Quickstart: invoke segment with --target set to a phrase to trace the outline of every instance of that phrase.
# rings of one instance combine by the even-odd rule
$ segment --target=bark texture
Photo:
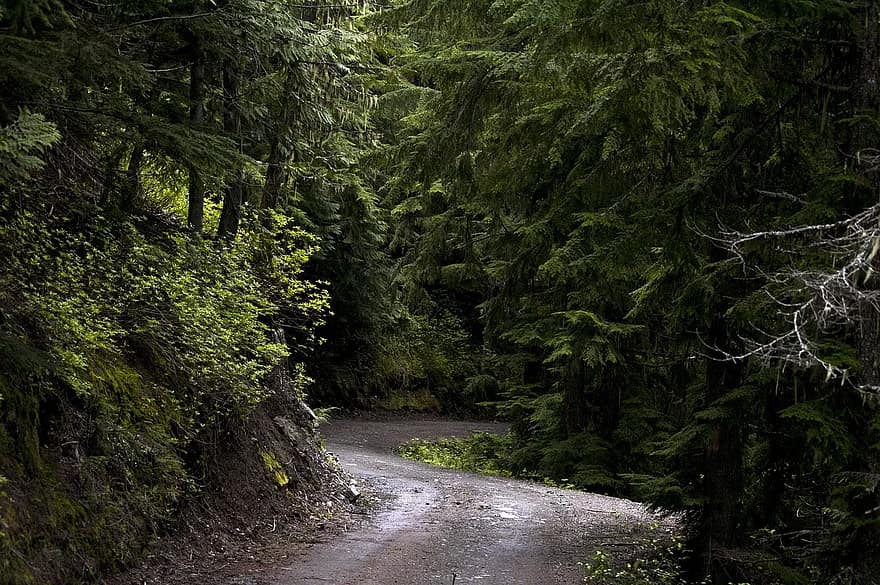
[[[859,170],[867,176],[871,188],[869,205],[877,202],[880,197],[880,172],[876,161],[862,156],[862,150],[880,148],[880,135],[872,122],[876,120],[880,111],[880,39],[880,9],[876,0],[866,0],[863,11],[863,29],[860,41],[860,78],[857,108],[866,121],[858,125],[855,138],[856,160],[862,166]],[[875,430],[868,430],[869,441],[866,457],[867,472],[873,481],[873,489],[866,490],[865,498],[857,504],[854,514],[862,516],[856,520],[865,521],[856,534],[857,543],[853,550],[859,551],[855,560],[857,583],[875,583],[880,577],[880,489],[880,434]],[[874,396],[865,403],[869,411],[868,424],[878,419],[878,389],[880,385],[880,309],[873,302],[861,301],[859,308],[859,356],[862,369],[861,382]],[[873,264],[875,274],[866,278],[864,286],[876,290],[880,285],[876,272],[880,267],[880,263],[876,258]]]

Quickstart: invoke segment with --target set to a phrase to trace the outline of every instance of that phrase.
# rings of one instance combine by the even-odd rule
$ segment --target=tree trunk
[[[699,523],[690,543],[694,551],[691,575],[697,581],[708,575],[717,583],[737,582],[736,568],[724,562],[718,552],[738,546],[741,535],[741,496],[743,488],[743,438],[739,423],[731,417],[725,417],[711,422],[703,453],[701,469],[703,474],[702,494],[704,499]],[[705,405],[711,406],[741,384],[742,364],[707,358],[705,377]],[[725,322],[722,308],[718,307],[717,315],[710,324],[707,341],[711,347],[726,347],[729,343],[730,335]],[[719,256],[719,251],[714,251],[711,256]]]
[[[852,511],[853,521],[864,524],[857,528],[850,549],[855,555],[854,562],[857,574],[853,583],[866,585],[877,583],[876,579],[880,579],[880,527],[875,523],[863,522],[872,519],[876,520],[880,512],[880,464],[880,453],[875,446],[880,444],[880,434],[877,429],[878,416],[876,397],[865,402],[865,408],[870,411],[866,421],[865,435],[867,446],[865,450],[865,469],[876,485],[873,489],[865,487],[863,492],[855,498]],[[872,304],[863,300],[860,307],[859,355],[862,368],[861,383],[872,388],[874,393],[880,384],[880,368],[877,363],[880,359],[880,315]],[[876,288],[880,283],[875,278],[868,284]]]
[[[205,67],[204,56],[197,38],[193,46],[193,60],[190,73],[190,105],[189,120],[191,128],[196,128],[204,122]],[[205,190],[204,183],[196,166],[191,162],[189,172],[188,211],[187,219],[189,228],[194,232],[201,233],[203,229],[204,219],[204,206]]]
[[[572,358],[569,362],[562,380],[564,389],[563,396],[563,405],[566,436],[571,436],[586,430],[590,419],[590,406],[587,400],[585,384],[585,366],[581,358]]]
[[[717,551],[734,547],[739,543],[740,529],[740,500],[743,484],[742,455],[742,435],[738,424],[731,420],[723,420],[716,423],[709,435],[704,453],[704,504],[700,539],[702,546],[703,563],[707,574],[713,575],[716,582],[728,583],[735,575],[728,575],[719,562]],[[711,361],[707,364],[706,381],[710,403],[718,399],[740,383],[740,366],[725,362]]]
[[[282,153],[281,140],[280,136],[276,135],[272,140],[262,196],[261,209],[268,210],[277,208],[279,202],[281,189],[286,179],[286,174],[285,170],[286,162],[285,158]]]
[[[787,520],[779,518],[780,510],[784,509],[783,498],[786,489],[785,484],[788,476],[787,459],[783,442],[783,427],[780,412],[785,406],[780,397],[778,390],[764,394],[764,429],[767,452],[761,489],[760,508],[756,511],[757,515],[756,521],[758,526],[776,526]],[[798,378],[794,376],[795,392],[797,391]]]
[[[218,230],[218,236],[231,240],[236,236],[239,226],[244,189],[240,170],[226,187]],[[223,76],[224,86],[224,129],[226,133],[240,142],[241,125],[240,118],[236,109],[239,92],[239,71],[236,63],[231,60],[225,64]]]
[[[280,124],[272,139],[260,209],[267,210],[276,209],[280,202],[281,190],[287,179],[287,167],[294,155],[285,153],[285,149],[282,142],[284,135],[290,132],[293,127],[296,116],[296,101],[292,98],[285,100]],[[288,72],[283,91],[284,96],[291,96],[295,94],[295,78],[292,72]]]
[[[140,180],[140,173],[145,153],[145,147],[143,143],[139,141],[134,146],[131,153],[128,166],[125,173],[124,183],[122,187],[122,196],[121,207],[123,211],[129,212],[136,208],[137,204],[143,198],[143,189]]]
[[[861,149],[880,147],[880,137],[874,124],[880,110],[880,93],[877,88],[880,83],[880,25],[880,10],[876,1],[866,0],[862,14],[864,27],[860,45],[860,58],[857,113],[871,119],[857,124],[854,145],[857,151],[856,161],[869,167],[858,154]],[[880,385],[880,313],[875,305],[868,301],[861,301],[859,308],[859,356],[861,367],[861,384],[876,392]],[[855,553],[856,583],[874,583],[880,573],[880,527],[867,521],[858,531],[851,548]],[[869,419],[867,433],[866,468],[876,481],[880,481],[880,452],[871,446],[880,443],[880,434]],[[880,487],[872,491],[866,490],[865,497],[858,503],[852,513],[861,521],[877,518],[880,513]],[[872,187],[866,204],[875,204],[880,198],[880,176],[875,169],[865,168],[864,172]],[[880,263],[874,260],[875,276],[866,279],[864,287],[874,290],[880,287],[880,281],[875,272],[880,269]],[[870,418],[877,419],[877,399],[866,401],[866,408],[871,409]]]

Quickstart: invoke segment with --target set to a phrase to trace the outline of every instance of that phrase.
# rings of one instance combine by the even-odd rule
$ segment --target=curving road
[[[574,584],[583,582],[579,561],[587,560],[597,548],[630,554],[643,530],[641,522],[653,520],[638,503],[603,496],[549,488],[540,484],[452,471],[404,460],[392,453],[395,446],[412,437],[465,436],[474,431],[503,432],[503,424],[438,420],[391,420],[345,419],[321,427],[329,448],[352,475],[384,494],[385,504],[372,520],[347,533],[295,553],[262,577],[272,585],[419,585],[479,583],[485,585],[529,585]]]

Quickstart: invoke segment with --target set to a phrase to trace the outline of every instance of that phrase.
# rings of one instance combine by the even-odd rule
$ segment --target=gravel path
[[[493,423],[399,419],[344,419],[321,428],[330,449],[351,474],[383,495],[384,504],[369,522],[334,538],[299,549],[277,566],[263,572],[261,581],[277,585],[419,585],[479,583],[485,585],[529,585],[574,584],[582,582],[582,570],[577,562],[587,560],[597,548],[627,553],[643,530],[640,523],[653,520],[638,503],[592,494],[549,488],[540,484],[453,471],[404,460],[392,453],[395,446],[413,437],[430,438],[467,435],[474,431],[503,432],[505,426]]]

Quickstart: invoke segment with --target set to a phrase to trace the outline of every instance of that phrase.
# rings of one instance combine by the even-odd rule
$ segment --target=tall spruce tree
[[[693,4],[659,0],[635,5],[616,2],[403,3],[388,18],[418,44],[400,58],[412,105],[400,134],[394,178],[387,183],[410,281],[428,290],[439,285],[461,296],[476,282],[486,340],[505,369],[492,370],[507,393],[501,407],[518,419],[520,465],[592,488],[636,491],[659,505],[688,513],[695,578],[709,573],[717,583],[750,576],[736,552],[756,541],[757,564],[769,572],[776,560],[830,577],[868,583],[874,574],[861,560],[858,532],[869,530],[876,508],[857,529],[832,478],[860,472],[870,457],[858,457],[855,445],[872,445],[865,423],[872,415],[852,409],[859,396],[836,392],[812,369],[781,372],[761,359],[727,359],[744,353],[743,339],[757,330],[773,330],[782,314],[766,298],[761,279],[747,272],[715,236],[730,228],[789,225],[814,217],[862,210],[867,189],[850,163],[852,139],[877,112],[865,102],[867,57],[874,49],[870,3],[713,2]],[[796,504],[807,493],[812,510],[838,509],[835,521],[821,512],[806,518]],[[775,264],[791,261],[784,252],[765,248],[757,252]],[[856,339],[847,339],[834,359],[848,359]],[[812,462],[794,447],[802,440],[811,445]],[[850,487],[865,498],[870,492],[870,482]]]

